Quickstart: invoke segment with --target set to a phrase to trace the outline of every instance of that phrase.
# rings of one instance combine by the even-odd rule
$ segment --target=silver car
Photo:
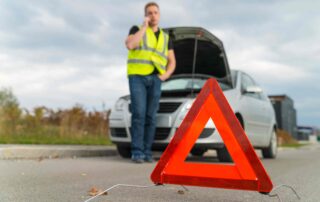
[[[275,114],[271,103],[268,98],[254,80],[250,76],[243,72],[239,71],[230,71],[222,42],[216,37],[203,28],[191,27],[165,28],[173,40],[175,54],[177,62],[176,70],[170,79],[162,83],[162,94],[159,109],[157,113],[157,125],[153,149],[163,151],[171,140],[194,101],[197,95],[208,78],[213,78],[217,79],[230,105],[252,144],[257,149],[262,149],[263,158],[275,158],[277,153],[277,146]],[[117,147],[118,151],[121,156],[126,158],[131,156],[130,147],[131,138],[130,133],[131,122],[130,95],[119,98],[111,112],[109,119],[111,140]],[[192,155],[201,156],[210,149],[216,150],[219,161],[230,162],[232,160],[213,122],[209,120],[199,137],[191,152]]]

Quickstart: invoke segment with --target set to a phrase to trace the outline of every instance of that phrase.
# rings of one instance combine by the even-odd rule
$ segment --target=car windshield
[[[178,77],[176,78],[172,78],[169,80],[162,83],[161,90],[164,91],[184,91],[193,89],[196,90],[201,90],[207,80],[207,78],[193,78],[193,79],[190,77]],[[223,91],[224,90],[229,89],[231,88],[227,85],[223,83],[219,82],[219,84]]]

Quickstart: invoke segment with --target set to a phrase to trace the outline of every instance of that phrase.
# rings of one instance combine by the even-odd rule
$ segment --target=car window
[[[241,80],[241,91],[244,92],[247,87],[252,86],[256,86],[255,82],[246,74],[242,73]],[[261,97],[259,93],[247,93],[244,95],[252,97],[259,99],[261,99]]]
[[[241,81],[241,90],[244,91],[247,87],[252,86],[256,85],[255,84],[253,80],[247,75],[243,73],[242,72]]]
[[[172,79],[168,81],[162,83],[161,89],[164,90],[168,91],[169,90],[179,90],[192,89],[190,88],[197,89],[201,89],[204,84],[206,80],[194,79],[193,78],[193,82],[191,78],[180,78],[176,79]]]
[[[189,78],[173,78],[169,80],[162,83],[161,88],[162,91],[178,91],[194,89],[197,90],[203,89],[202,88],[207,80],[208,79],[202,78],[193,78],[195,79]],[[224,90],[231,88],[227,85],[223,83],[219,82],[219,84],[223,91]]]
[[[231,77],[234,87],[237,85],[237,79],[238,71],[231,71]]]

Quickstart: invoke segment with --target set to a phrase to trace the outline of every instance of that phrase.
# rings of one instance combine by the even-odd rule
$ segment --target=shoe
[[[133,162],[139,164],[144,163],[144,161],[145,160],[141,159],[137,158],[139,159],[132,159]]]
[[[144,158],[139,156],[132,156],[131,160],[135,163],[140,164],[144,162]]]
[[[146,157],[145,156],[144,161],[148,163],[153,163],[154,161],[155,160],[151,157]]]

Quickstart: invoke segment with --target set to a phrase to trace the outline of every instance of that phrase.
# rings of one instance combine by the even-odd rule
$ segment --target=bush
[[[6,133],[10,134],[15,133],[20,120],[21,114],[21,109],[19,108],[19,104],[16,97],[13,94],[10,89],[5,88],[0,90],[0,133]]]
[[[279,129],[277,129],[277,133],[278,143],[279,146],[296,145],[298,145],[299,144],[297,140],[290,135],[287,131]]]
[[[13,94],[10,89],[2,89],[0,92],[0,143],[22,143],[45,144],[110,144],[108,137],[108,119],[110,110],[88,112],[80,105],[76,105],[70,109],[60,109],[56,110],[50,109],[44,106],[39,107],[35,107],[32,111],[20,109],[17,98]]]

